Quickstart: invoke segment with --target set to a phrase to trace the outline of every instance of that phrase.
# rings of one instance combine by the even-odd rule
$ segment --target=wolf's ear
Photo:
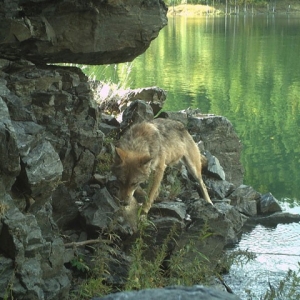
[[[139,159],[140,166],[147,166],[147,164],[150,164],[152,159],[149,155],[146,155],[140,158]]]
[[[126,151],[125,151],[120,148],[116,147],[115,149],[116,157],[115,155],[116,160],[120,160],[118,161],[122,162],[126,159],[127,155]]]

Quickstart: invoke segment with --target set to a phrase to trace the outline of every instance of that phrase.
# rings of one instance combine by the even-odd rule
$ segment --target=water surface
[[[300,18],[292,15],[264,15],[262,16],[239,16],[192,18],[181,17],[169,18],[169,25],[162,30],[159,36],[145,53],[131,63],[108,67],[104,66],[87,68],[86,72],[95,76],[100,80],[105,77],[116,82],[120,81],[132,88],[151,86],[158,86],[169,92],[164,110],[180,110],[188,107],[199,108],[205,113],[211,113],[226,116],[233,124],[244,146],[242,161],[245,168],[245,183],[250,185],[263,194],[270,191],[278,198],[300,199],[300,173],[299,169],[300,159],[300,37]]]

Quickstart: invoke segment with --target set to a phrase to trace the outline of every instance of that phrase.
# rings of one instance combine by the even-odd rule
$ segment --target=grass
[[[151,254],[149,257],[149,245],[147,241],[152,238],[151,233],[153,229],[157,230],[152,222],[146,219],[141,218],[138,224],[138,233],[133,243],[129,252],[130,262],[124,285],[117,287],[107,283],[107,276],[109,276],[109,263],[112,257],[110,244],[107,239],[96,253],[94,263],[94,268],[89,272],[89,276],[81,285],[71,299],[89,299],[96,296],[102,296],[114,291],[125,290],[137,290],[149,288],[156,288],[173,285],[180,285],[191,286],[196,284],[207,283],[209,279],[214,273],[210,266],[210,260],[197,250],[194,242],[191,238],[181,249],[176,243],[176,239],[178,236],[178,227],[175,225],[172,227],[161,245],[154,246],[155,250],[151,248]],[[76,268],[86,272],[87,268],[81,257],[72,263]],[[211,234],[204,233],[205,229],[198,238],[203,240]],[[170,256],[170,245],[176,245],[174,253]],[[152,253],[155,253],[154,257]]]

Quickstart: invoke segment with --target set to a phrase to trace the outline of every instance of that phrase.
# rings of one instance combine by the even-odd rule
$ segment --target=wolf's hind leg
[[[182,160],[188,169],[188,170],[195,179],[198,180],[202,194],[205,200],[209,203],[213,204],[210,198],[206,187],[203,181],[202,176],[202,170],[201,155],[196,144],[193,144],[193,146],[189,147],[187,155],[185,155],[182,159]]]

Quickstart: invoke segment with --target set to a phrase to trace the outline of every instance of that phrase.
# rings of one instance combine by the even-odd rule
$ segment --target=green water
[[[158,86],[166,90],[168,94],[164,110],[180,110],[188,107],[199,108],[203,112],[225,116],[232,122],[244,146],[242,157],[242,162],[245,168],[245,176],[244,183],[251,185],[261,193],[270,192],[277,198],[300,199],[300,44],[300,17],[284,15],[279,16],[236,16],[200,18],[187,18],[183,17],[169,18],[169,24],[161,32],[159,36],[145,53],[129,64],[107,67],[103,66],[86,68],[86,73],[95,75],[101,81],[105,77],[116,82],[120,81],[132,88],[152,86]]]

